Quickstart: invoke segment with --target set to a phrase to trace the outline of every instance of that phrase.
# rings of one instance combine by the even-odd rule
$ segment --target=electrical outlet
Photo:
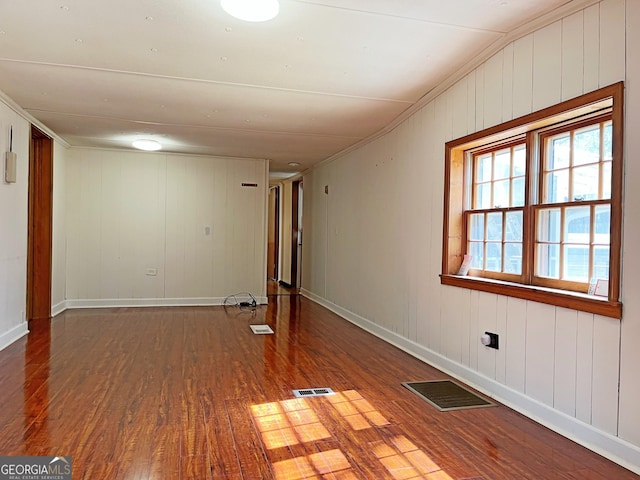
[[[146,275],[149,276],[156,276],[157,274],[157,269],[155,268],[148,268],[146,271]]]
[[[489,332],[485,332],[481,337],[481,343],[486,346],[490,348],[499,349],[499,338],[498,334]]]

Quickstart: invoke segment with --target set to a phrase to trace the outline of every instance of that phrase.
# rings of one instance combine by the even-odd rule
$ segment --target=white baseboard
[[[64,307],[61,311],[65,309],[98,308],[140,307],[182,306],[218,306],[223,305],[226,297],[203,297],[199,298],[159,298],[137,299],[97,299],[65,300]],[[256,297],[257,302],[262,305],[268,303],[268,299],[265,295],[264,297]]]
[[[67,309],[66,300],[64,300],[51,307],[51,317],[53,317],[61,313]]]
[[[28,322],[24,322],[19,325],[0,335],[0,350],[2,350],[20,338],[29,333],[28,326]]]
[[[419,344],[397,334],[304,289],[300,289],[301,294],[363,329],[395,346],[430,365],[467,384],[488,396],[560,434],[640,475],[640,447],[597,429],[517,391],[506,386]]]

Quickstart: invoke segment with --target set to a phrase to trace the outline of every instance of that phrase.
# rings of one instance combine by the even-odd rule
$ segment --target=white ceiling
[[[229,17],[214,0],[5,0],[0,3],[0,90],[71,145],[130,149],[132,139],[157,138],[168,152],[271,159],[272,172],[298,172],[380,131],[444,79],[508,33],[540,15],[569,2],[559,0],[281,0],[279,17],[265,23],[248,23]],[[289,167],[287,162],[300,162],[300,167]]]

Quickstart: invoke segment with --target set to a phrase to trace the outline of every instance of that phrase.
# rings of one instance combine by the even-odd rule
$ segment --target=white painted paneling
[[[505,379],[506,385],[520,392],[525,392],[526,363],[526,342],[527,320],[527,302],[523,300],[514,298],[509,298],[507,304],[507,334],[504,343],[502,347],[505,351],[506,372]]]
[[[533,50],[533,110],[535,111],[555,104],[561,102],[561,88],[562,50],[560,47],[562,43],[562,22],[558,21],[538,31],[533,34],[534,41]]]
[[[504,343],[507,338],[507,309],[508,297],[501,295],[497,296],[496,315],[496,327],[495,331],[499,336],[499,340],[502,344],[499,349],[495,353],[495,380],[502,384],[506,384],[506,351],[504,347]]]
[[[480,336],[486,332],[497,333],[497,320],[498,304],[497,295],[482,292],[479,296],[478,309],[478,329],[474,332],[470,332],[472,342],[478,343],[478,371],[482,374],[490,378],[495,379],[496,371],[496,350],[480,344]]]
[[[618,392],[619,372],[620,320],[603,317],[595,315],[594,320],[593,368],[592,413],[592,425],[597,428],[613,435],[617,435],[618,425]]]
[[[562,308],[557,308],[556,313],[555,346],[554,395],[553,407],[571,416],[575,416],[576,412],[576,373],[577,369],[576,365],[577,355],[577,330],[578,312]]]
[[[503,107],[502,103],[503,97],[503,64],[504,52],[500,51],[484,63],[484,127],[487,128],[502,123],[502,117]]]
[[[454,138],[459,138],[465,136],[468,132],[467,126],[468,104],[468,96],[467,92],[468,88],[468,80],[465,78],[456,83],[452,88],[451,93],[452,132]]]
[[[479,307],[480,297],[481,293],[473,289],[470,293],[470,303],[469,307],[470,311],[469,316],[469,361],[468,366],[473,370],[478,370],[478,352],[481,345],[478,336],[480,322]]]
[[[477,131],[476,124],[476,71],[474,70],[466,76],[467,88],[467,133],[469,133]]]
[[[476,119],[475,123],[476,127],[476,131],[481,130],[485,128],[484,119],[485,121],[484,111],[485,107],[484,103],[485,99],[484,91],[485,87],[485,66],[484,64],[475,69],[475,115]]]
[[[600,4],[596,4],[584,10],[584,26],[583,30],[584,48],[583,85],[584,91],[587,92],[597,89],[600,85],[600,78],[599,80],[600,69]]]
[[[513,96],[514,88],[513,82],[514,70],[514,44],[511,43],[503,49],[503,73],[501,94],[502,96],[502,120],[506,122],[507,121],[513,119],[513,104],[514,100]]]
[[[533,98],[532,100],[533,84],[533,33],[514,42],[514,62],[513,85],[513,116],[516,118],[532,112]]]
[[[627,60],[626,107],[626,154],[624,195],[626,204],[624,218],[622,299],[624,303],[624,319],[621,326],[621,350],[619,436],[635,445],[640,445],[640,375],[638,369],[640,365],[640,298],[638,294],[640,283],[640,251],[637,247],[637,240],[640,236],[640,216],[638,212],[640,205],[640,189],[637,184],[640,177],[640,162],[636,161],[640,153],[640,136],[635,133],[640,131],[640,48],[640,28],[640,1],[628,0],[626,4]]]
[[[0,350],[27,332],[27,325],[25,321],[26,299],[27,233],[28,166],[29,162],[30,124],[0,100],[0,206],[0,278],[0,328]],[[9,151],[10,128],[13,128],[13,151],[17,155],[16,182],[10,184],[4,183],[4,152]]]
[[[625,25],[625,0],[606,0],[600,3],[600,42],[599,46],[600,60],[600,70],[599,79],[601,87],[612,84],[625,79],[625,29],[621,26]],[[630,48],[637,48],[637,46],[630,44]]]
[[[583,93],[584,40],[584,35],[583,31],[584,23],[584,13],[581,11],[562,20],[562,79],[561,83],[562,89],[561,98],[565,100],[579,96]]]
[[[593,314],[578,312],[576,343],[576,418],[591,425],[592,391],[593,361],[593,327],[594,323]]]
[[[553,403],[555,339],[555,310],[552,306],[527,302],[526,347],[525,386],[525,394],[551,407]]]
[[[258,297],[266,294],[263,245],[265,241],[264,220],[266,178],[265,161],[178,156],[158,154],[71,149],[67,163],[68,217],[68,243],[67,300],[106,300],[220,298],[241,291],[249,291]],[[258,188],[242,187],[241,182],[258,183]],[[210,235],[205,235],[205,226],[210,227]]]
[[[58,142],[54,140],[53,163],[53,191],[52,195],[53,201],[52,240],[52,265],[51,280],[52,284],[51,299],[52,314],[55,314],[64,309],[64,303],[66,299],[66,201],[66,148]]]

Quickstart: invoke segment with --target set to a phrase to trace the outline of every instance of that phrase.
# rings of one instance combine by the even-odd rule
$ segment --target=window
[[[623,84],[620,83],[446,144],[445,206],[442,283],[503,294],[620,318],[622,307],[619,301],[622,162],[622,104]],[[468,276],[462,277],[456,275],[465,254],[472,257]],[[608,295],[594,294],[593,285],[598,281],[608,282]]]

